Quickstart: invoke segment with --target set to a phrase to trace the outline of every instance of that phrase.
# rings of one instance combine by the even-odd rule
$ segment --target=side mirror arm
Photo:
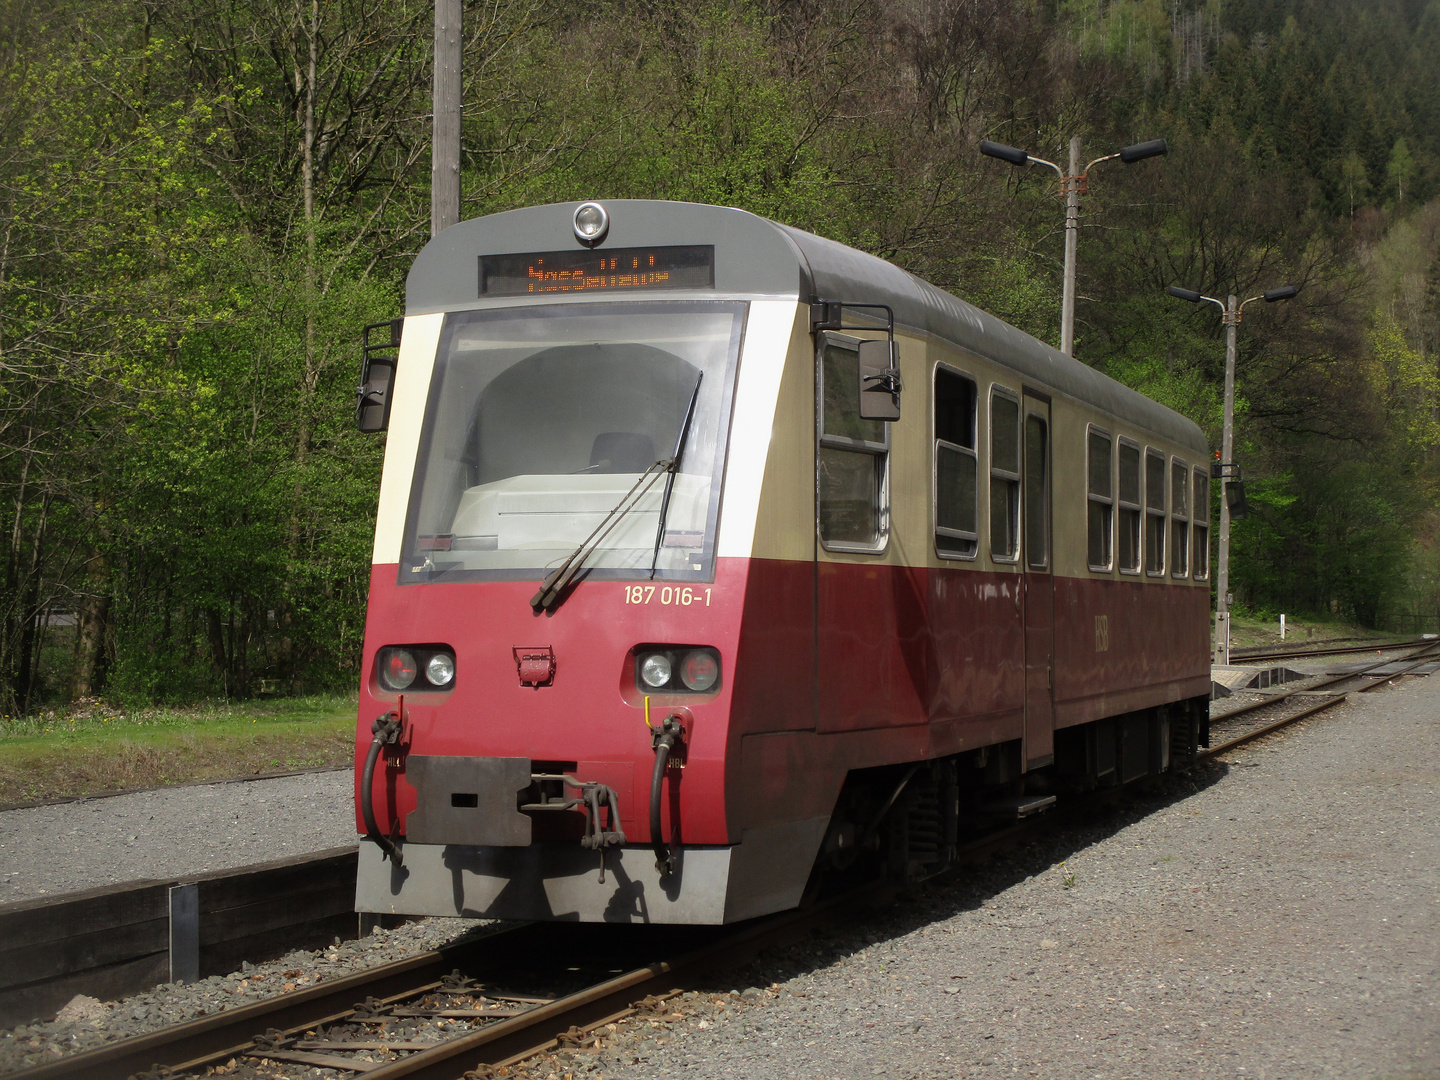
[[[876,419],[893,422],[900,418],[900,398],[903,388],[899,367],[899,351],[895,338],[893,309],[888,305],[828,301],[817,298],[811,302],[811,334],[826,331],[861,330],[874,331],[874,326],[843,325],[845,308],[883,311],[886,318],[886,340],[862,341],[860,357],[859,398],[860,416],[864,419]],[[889,394],[889,401],[882,404],[867,395]],[[873,354],[883,349],[882,359],[875,361]]]

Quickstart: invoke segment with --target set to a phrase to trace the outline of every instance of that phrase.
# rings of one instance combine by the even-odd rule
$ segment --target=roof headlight
[[[650,688],[657,689],[665,686],[670,682],[672,675],[672,666],[669,657],[662,653],[654,653],[645,657],[641,664],[640,672],[642,681]]]
[[[600,243],[604,238],[608,230],[609,222],[608,212],[599,203],[587,202],[578,207],[574,213],[573,224],[575,235],[582,244],[592,247]]]

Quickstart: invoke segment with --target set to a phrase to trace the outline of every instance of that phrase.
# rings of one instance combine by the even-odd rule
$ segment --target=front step
[[[1025,795],[1006,798],[985,804],[981,808],[982,812],[990,816],[1004,818],[1010,820],[1019,820],[1048,809],[1057,803],[1056,795]]]

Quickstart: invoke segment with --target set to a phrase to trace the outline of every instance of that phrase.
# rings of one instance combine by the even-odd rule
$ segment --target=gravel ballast
[[[1440,681],[1432,677],[1365,695],[1233,753],[1191,778],[1175,777],[1042,843],[926,887],[855,926],[764,957],[748,968],[714,977],[664,1009],[603,1032],[600,1048],[547,1057],[515,1071],[527,1080],[573,1076],[665,1080],[677,1077],[933,1078],[1021,1076],[1107,1080],[1204,1077],[1438,1080],[1440,1074]],[[376,937],[116,1003],[76,1003],[70,1019],[0,1033],[0,1072],[93,1044],[433,947],[474,924],[429,919]]]
[[[684,1077],[931,1078],[1022,1076],[1107,1080],[1205,1077],[1402,1080],[1440,1076],[1440,681],[1425,678],[1367,695],[1233,753],[1189,782],[1179,779],[1065,838],[921,890],[913,901],[878,914],[867,932],[808,943],[676,1001],[673,1015],[619,1026],[600,1050],[534,1064],[524,1076],[609,1076],[638,1080]]]
[[[0,1076],[55,1060],[59,1057],[255,1002],[271,996],[328,981],[438,948],[488,924],[462,919],[428,919],[390,930],[378,929],[364,939],[348,941],[317,951],[298,950],[270,963],[247,965],[240,971],[226,976],[212,976],[193,984],[166,984],[118,1002],[102,1002],[83,996],[71,1001],[54,1021],[24,1025],[0,1033]]]
[[[165,879],[237,867],[356,842],[352,773],[348,770],[300,774],[270,779],[165,788],[103,798],[0,812],[0,902],[9,902],[145,879]]]

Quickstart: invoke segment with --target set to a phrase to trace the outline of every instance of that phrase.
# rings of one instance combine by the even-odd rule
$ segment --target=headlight
[[[443,687],[449,685],[455,676],[455,662],[453,656],[443,652],[432,655],[426,664],[426,676],[430,683],[437,687]]]
[[[641,665],[641,679],[649,687],[658,689],[669,683],[672,675],[672,666],[669,657],[663,654],[657,653],[646,656]]]
[[[578,207],[574,214],[573,226],[576,237],[583,244],[593,247],[603,239],[608,229],[608,212],[599,203],[589,202]]]
[[[392,693],[424,693],[449,692],[454,689],[456,678],[456,661],[454,649],[446,643],[383,646],[376,654],[375,676],[380,690]]]
[[[703,692],[714,686],[719,674],[719,666],[714,654],[706,650],[696,650],[685,655],[680,668],[681,680],[690,691]]]
[[[717,650],[710,647],[690,647],[674,645],[642,645],[636,649],[634,656],[634,677],[637,688],[643,693],[686,694],[711,694],[717,689],[721,678],[721,660]]]
[[[409,651],[402,649],[388,649],[383,652],[380,663],[381,681],[387,689],[398,691],[406,689],[414,682],[418,669],[414,656]]]

